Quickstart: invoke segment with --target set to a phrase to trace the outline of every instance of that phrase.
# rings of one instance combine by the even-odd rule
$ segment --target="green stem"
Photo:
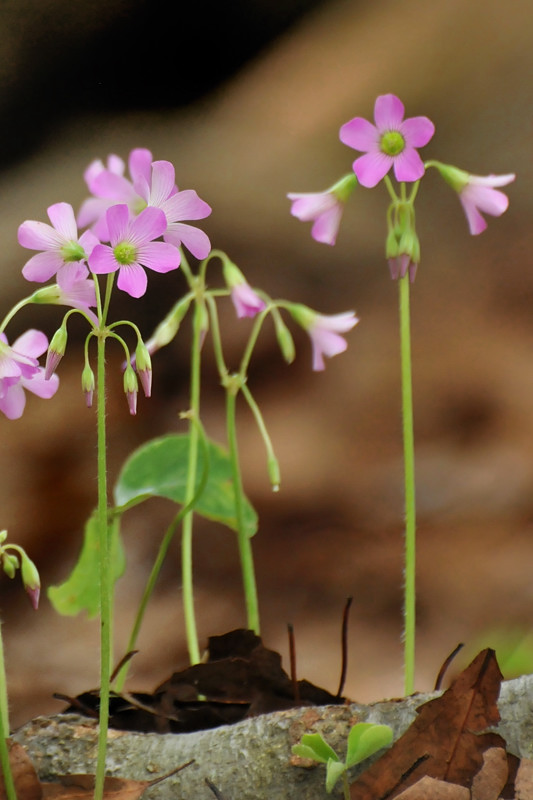
[[[409,276],[399,279],[400,342],[401,346],[402,408],[405,494],[405,574],[404,597],[404,669],[405,695],[411,695],[414,690],[415,649],[415,613],[416,531],[413,413],[410,329]]]
[[[197,420],[194,427],[200,427],[200,442],[202,447],[203,463],[202,475],[195,494],[190,503],[183,507],[171,522],[166,531],[160,546],[141,599],[127,647],[126,652],[130,653],[134,650],[147,606],[153,591],[163,563],[174,535],[183,517],[195,506],[207,483],[209,468],[209,455],[205,433]],[[115,682],[115,688],[117,692],[122,691],[131,662],[129,659],[121,668]]]
[[[260,631],[258,601],[253,558],[250,538],[246,530],[244,516],[243,491],[237,444],[236,427],[236,397],[238,389],[230,383],[226,388],[226,421],[234,490],[237,527],[238,545],[247,614],[247,627],[258,635]]]
[[[9,757],[9,750],[7,740],[9,733],[8,698],[2,635],[0,622],[0,761],[5,789],[8,800],[17,800],[17,798]]]
[[[105,397],[105,331],[101,329],[98,335],[97,345],[97,471],[98,505],[97,509],[99,537],[100,609],[100,688],[99,727],[97,761],[95,780],[94,800],[101,800],[103,794],[106,764],[107,736],[109,717],[110,674],[111,658],[111,600],[110,555],[108,519],[106,446]]]
[[[193,339],[191,349],[190,411],[188,468],[185,497],[185,505],[189,505],[194,497],[195,493],[198,452],[198,426],[193,423],[200,418],[200,372],[204,314],[203,307],[196,299],[195,304],[193,327]],[[200,662],[200,654],[194,607],[192,564],[192,549],[193,511],[191,510],[183,518],[181,546],[182,570],[182,590],[186,637],[191,665]]]
[[[350,790],[347,773],[346,774],[346,770],[342,775],[344,800],[350,800]]]

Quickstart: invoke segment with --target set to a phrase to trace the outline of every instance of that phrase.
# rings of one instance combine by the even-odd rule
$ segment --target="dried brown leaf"
[[[13,779],[18,800],[41,800],[42,794],[41,785],[34,767],[26,751],[20,744],[13,742],[9,742],[9,757]],[[6,795],[3,775],[0,773],[0,800],[6,800]]]
[[[515,800],[531,800],[533,797],[533,761],[530,759],[522,758],[518,769],[515,781]]]
[[[505,742],[498,734],[482,732],[497,724],[500,719],[497,704],[502,676],[493,651],[488,649],[481,652],[457,678],[443,695],[424,704],[418,710],[418,717],[400,739],[351,786],[351,800],[377,800],[384,797],[394,798],[425,775],[470,788],[474,775],[482,768],[484,751],[492,747],[505,747]]]
[[[504,787],[506,786],[509,774],[508,758],[507,754],[503,748],[489,748],[483,755],[483,765],[481,769],[474,777],[472,784],[472,800],[498,800]]]
[[[424,776],[413,785],[403,791],[397,796],[397,800],[437,800],[470,800],[471,796],[469,790],[465,787],[427,776]]]

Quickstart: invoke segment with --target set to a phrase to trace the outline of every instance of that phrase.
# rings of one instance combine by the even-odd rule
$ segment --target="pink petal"
[[[376,127],[366,119],[360,117],[356,117],[341,127],[339,135],[341,142],[359,151],[366,152],[377,149],[379,146],[380,135]]]
[[[107,274],[115,271],[120,267],[114,256],[112,248],[107,245],[97,245],[93,250],[88,261],[90,270],[94,273],[99,274]]]
[[[78,262],[69,262],[62,265],[57,272],[57,282],[59,286],[63,291],[68,292],[76,282],[87,277],[88,271],[86,267]]]
[[[312,238],[319,242],[331,245],[335,245],[338,232],[343,213],[343,206],[339,204],[335,204],[332,208],[328,209],[318,216],[312,228],[311,232]]]
[[[163,242],[150,242],[138,248],[137,255],[139,263],[148,268],[160,273],[165,273],[178,268],[180,264],[181,257],[179,252],[174,245]]]
[[[38,358],[48,349],[48,340],[46,336],[43,332],[34,329],[30,329],[16,339],[11,348],[15,351],[31,358]]]
[[[460,194],[461,197],[474,204],[483,212],[495,216],[499,216],[507,210],[509,203],[508,197],[502,192],[487,186],[470,184],[464,188]]]
[[[110,204],[110,201],[102,198],[90,197],[83,202],[78,213],[77,222],[80,228],[86,227],[96,221],[99,217],[105,213]]]
[[[400,130],[404,136],[407,146],[414,147],[421,147],[426,145],[434,135],[435,127],[432,121],[428,118],[424,116],[420,116],[407,119],[402,124]]]
[[[0,399],[0,411],[2,411],[9,420],[18,419],[22,416],[26,402],[25,393],[19,382],[17,385],[9,387],[6,393]]]
[[[95,176],[88,185],[90,192],[100,198],[104,198],[118,202],[127,202],[132,200],[136,197],[136,193],[130,181],[123,176],[105,170]]]
[[[393,163],[394,159],[380,151],[370,152],[356,159],[353,164],[353,169],[360,184],[368,188],[372,188],[377,185],[382,178],[386,175]]]
[[[46,223],[32,220],[27,220],[20,225],[18,229],[18,241],[20,245],[26,248],[34,250],[47,250],[58,249],[64,244],[64,240],[58,232],[51,226]]]
[[[95,246],[100,243],[98,238],[92,231],[88,230],[83,233],[79,239],[79,243],[83,248],[88,257]]]
[[[401,124],[403,119],[405,110],[403,104],[398,97],[392,94],[377,96],[374,109],[374,118],[376,126],[381,133],[388,130],[397,130]]]
[[[57,375],[53,374],[49,379],[45,379],[45,373],[44,369],[40,369],[38,373],[29,380],[22,379],[21,382],[24,388],[30,391],[34,394],[44,399],[50,399],[56,392],[59,386],[59,379]]]
[[[74,212],[71,205],[65,202],[61,202],[50,206],[47,210],[49,218],[53,226],[65,241],[78,240],[78,232]]]
[[[150,241],[158,237],[164,233],[167,227],[167,220],[164,212],[157,208],[153,207],[147,207],[132,221],[129,234],[128,239],[133,245],[138,246]],[[111,227],[109,223],[109,211],[108,213],[108,223],[111,232]]]
[[[169,242],[178,247],[184,245],[197,259],[201,260],[207,257],[211,250],[211,244],[209,238],[205,232],[198,228],[184,223],[172,223],[167,230],[164,236],[165,241]]]
[[[138,298],[145,294],[147,286],[147,277],[145,271],[140,265],[135,263],[127,266],[122,266],[120,269],[117,284],[118,288],[126,292],[134,298]]]
[[[400,154],[394,157],[394,171],[396,179],[399,181],[413,182],[419,179],[424,175],[425,169],[422,159],[416,150],[411,148],[406,147]]]
[[[131,151],[128,162],[129,171],[134,184],[142,178],[149,184],[151,176],[152,153],[148,149],[142,148],[137,148]]]
[[[338,202],[332,194],[325,192],[321,193],[313,193],[303,194],[291,193],[286,196],[292,201],[291,214],[302,221],[308,221],[316,219],[325,212],[338,205]]]
[[[163,207],[169,223],[185,220],[192,220],[203,219],[210,215],[212,209],[205,201],[201,200],[195,190],[184,190],[175,194],[168,198]]]
[[[64,264],[63,260],[56,252],[50,251],[44,251],[33,256],[27,261],[22,270],[22,274],[26,280],[38,282],[44,282],[51,278],[60,268]]]
[[[514,174],[506,174],[500,175],[477,176],[471,175],[469,179],[469,184],[474,185],[493,187],[497,187],[506,185],[514,181],[517,176]]]
[[[155,161],[152,165],[152,174],[150,198],[150,205],[161,208],[162,204],[169,198],[174,188],[175,182],[175,171],[173,165],[167,161]]]
[[[106,221],[109,232],[111,244],[114,246],[118,243],[123,241],[128,238],[130,214],[127,204],[118,204],[110,207],[106,213]]]
[[[330,315],[317,315],[315,325],[316,329],[323,329],[338,332],[346,332],[350,330],[358,323],[358,319],[353,311],[348,311]]]
[[[471,235],[477,235],[483,232],[488,227],[486,222],[474,204],[461,194],[459,195],[467,220]]]

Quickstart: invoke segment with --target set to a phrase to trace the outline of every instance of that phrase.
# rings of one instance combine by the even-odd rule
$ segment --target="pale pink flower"
[[[152,161],[152,152],[142,147],[131,151],[128,161],[130,180],[124,176],[124,164],[115,155],[116,160],[105,168],[100,160],[92,163],[84,175],[89,189],[94,196],[85,201],[80,210],[78,218],[80,225],[93,225],[93,229],[102,241],[110,241],[105,212],[112,205],[118,203],[127,205],[134,217],[147,206],[159,208],[166,214],[167,226],[163,239],[179,247],[183,245],[197,258],[204,259],[212,249],[209,239],[201,229],[188,224],[187,220],[203,219],[211,213],[211,207],[202,200],[194,190],[179,191],[175,183],[175,169],[169,161]]]
[[[225,259],[223,263],[223,273],[226,284],[230,290],[231,294],[231,298],[237,314],[238,318],[249,317],[253,317],[258,313],[265,309],[266,303],[248,283],[245,278],[241,270],[231,261]]]
[[[286,196],[292,201],[291,214],[302,221],[313,221],[311,232],[312,238],[319,242],[331,245],[335,245],[344,208],[344,204],[330,191],[318,193],[290,193]]]
[[[44,353],[48,346],[48,340],[44,333],[36,330],[30,329],[9,346],[5,334],[0,333],[0,409],[8,419],[19,419],[22,415],[26,404],[25,390],[30,391],[40,397],[46,399],[52,398],[59,386],[59,378],[53,374],[49,380],[45,379],[44,368],[39,366],[38,357]]]
[[[295,321],[305,329],[310,337],[312,345],[312,368],[316,371],[321,371],[325,369],[324,356],[331,357],[347,350],[347,342],[340,334],[350,331],[359,321],[354,312],[350,311],[332,315],[323,315],[302,304],[291,304],[287,307]]]
[[[167,226],[166,217],[161,210],[154,208],[146,208],[135,218],[131,220],[127,205],[119,204],[107,209],[107,221],[111,245],[98,244],[93,250],[89,258],[89,266],[92,272],[98,274],[107,274],[119,270],[118,288],[137,298],[145,294],[147,283],[145,267],[160,273],[164,273],[178,268],[180,260],[179,251],[170,243],[153,241],[164,233]]]
[[[394,94],[380,95],[376,100],[374,111],[375,125],[363,118],[357,117],[342,126],[340,130],[340,138],[343,143],[366,154],[353,161],[353,168],[358,180],[363,186],[371,188],[377,185],[393,166],[396,180],[411,182],[421,179],[425,171],[424,165],[416,149],[427,144],[434,134],[434,125],[428,118],[423,116],[404,119],[404,105]]]
[[[57,282],[63,290],[68,291],[74,283],[86,277],[88,273],[85,263],[99,239],[90,231],[86,231],[79,238],[72,205],[62,202],[51,206],[46,210],[52,225],[34,220],[27,220],[20,225],[18,231],[18,240],[20,245],[28,249],[42,251],[31,257],[23,267],[22,272],[27,281],[45,282],[57,274]]]
[[[493,187],[505,186],[515,180],[515,174],[506,175],[490,175],[485,177],[469,175],[467,184],[459,192],[459,198],[465,212],[471,235],[478,235],[486,229],[487,223],[480,212],[496,217],[501,215],[508,209],[509,199],[505,194]]]
[[[32,294],[31,299],[33,303],[42,304],[47,304],[62,305],[83,310],[94,324],[98,326],[98,317],[89,309],[97,305],[95,288],[93,279],[83,279],[76,280],[68,290],[64,290],[57,284],[50,285],[37,290]]]

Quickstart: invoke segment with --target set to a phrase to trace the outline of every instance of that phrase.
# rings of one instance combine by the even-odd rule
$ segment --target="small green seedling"
[[[345,800],[349,800],[349,786],[346,772],[349,768],[363,761],[381,749],[390,745],[393,737],[392,729],[386,725],[367,723],[357,723],[351,729],[348,736],[346,760],[342,761],[333,749],[323,738],[320,733],[308,734],[303,735],[300,744],[294,745],[292,749],[292,754],[326,764],[326,791],[330,794],[341,775],[343,779],[343,788]]]

